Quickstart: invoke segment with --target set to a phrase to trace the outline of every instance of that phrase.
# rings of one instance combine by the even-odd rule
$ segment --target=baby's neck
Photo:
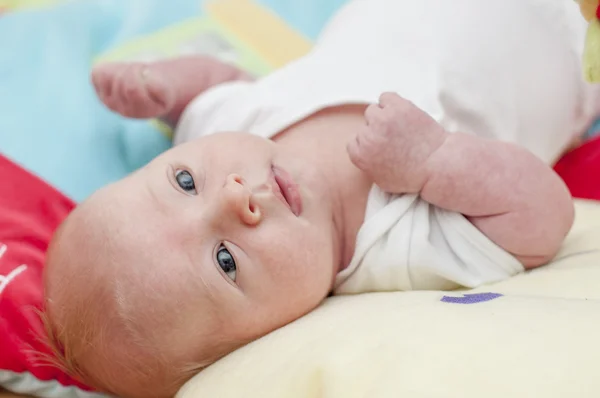
[[[281,144],[293,147],[295,152],[307,163],[321,170],[333,193],[331,203],[340,254],[340,262],[338,270],[345,268],[352,258],[355,248],[356,236],[364,220],[366,205],[369,191],[373,185],[369,178],[351,163],[346,150],[346,143],[355,136],[360,128],[365,126],[364,115],[365,105],[344,105],[323,110],[314,114],[290,127],[276,136],[275,140]]]

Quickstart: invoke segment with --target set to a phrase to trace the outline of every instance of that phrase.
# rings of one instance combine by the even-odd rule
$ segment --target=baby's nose
[[[223,201],[227,212],[234,214],[237,217],[244,223],[250,225],[255,225],[259,223],[261,219],[261,214],[260,209],[252,200],[252,194],[250,190],[246,185],[242,177],[237,174],[229,174],[226,179],[223,188]]]

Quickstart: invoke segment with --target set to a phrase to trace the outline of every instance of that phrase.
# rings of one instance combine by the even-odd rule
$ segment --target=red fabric
[[[600,136],[567,153],[556,165],[555,170],[561,176],[566,183],[574,197],[579,198],[600,200]]]
[[[599,4],[596,11],[596,16],[599,20],[600,18],[600,4]]]
[[[65,386],[78,385],[73,380],[53,367],[40,365],[37,352],[48,353],[47,349],[38,339],[43,333],[42,323],[35,311],[43,305],[42,274],[45,252],[54,230],[74,206],[73,202],[47,184],[0,154],[0,370],[8,370],[18,373],[29,372],[38,379],[43,381],[56,380]]]

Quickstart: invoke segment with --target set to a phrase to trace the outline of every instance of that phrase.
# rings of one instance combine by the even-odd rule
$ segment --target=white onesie
[[[175,144],[220,131],[243,131],[269,138],[293,124],[324,108],[343,104],[376,102],[382,92],[393,91],[412,101],[448,129],[518,143],[549,163],[554,161],[573,136],[585,128],[596,114],[595,95],[582,78],[580,61],[585,33],[585,23],[574,0],[504,0],[500,2],[475,0],[351,0],[330,22],[310,54],[255,82],[233,82],[217,86],[195,99],[185,112],[176,131]],[[492,242],[461,215],[434,207],[414,195],[389,195],[373,186],[368,203],[365,221],[358,234],[355,255],[349,267],[337,276],[335,293],[353,293],[373,291],[453,288],[459,286],[471,287],[504,279],[524,269],[516,259]]]

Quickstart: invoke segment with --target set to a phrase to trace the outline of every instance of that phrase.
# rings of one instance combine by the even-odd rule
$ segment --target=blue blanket
[[[199,0],[79,0],[75,1],[60,1],[48,6],[14,10],[0,15],[0,151],[44,179],[75,200],[80,201],[100,187],[125,175],[144,164],[169,147],[170,139],[153,124],[146,121],[126,119],[107,111],[98,100],[89,81],[89,71],[96,59],[134,40],[202,16],[202,6]],[[263,5],[270,8],[282,17],[292,26],[310,38],[314,38],[326,20],[345,0],[263,0]]]

